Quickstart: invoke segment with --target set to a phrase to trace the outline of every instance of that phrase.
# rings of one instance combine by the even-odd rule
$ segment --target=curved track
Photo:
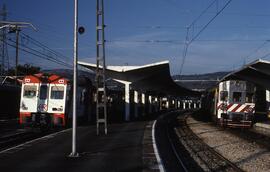
[[[177,112],[171,112],[164,115],[157,120],[156,131],[155,135],[160,155],[166,171],[206,171],[243,171],[233,163],[224,157],[206,144],[196,135],[192,132],[186,124],[186,115],[191,112],[185,111],[179,111]],[[197,164],[199,158],[200,166]]]
[[[156,124],[156,130],[155,134],[156,142],[164,167],[165,171],[171,172],[188,171],[203,171],[189,155],[189,154],[181,144],[174,130],[174,128],[176,125],[175,120],[179,113],[180,112],[169,112],[158,118]]]

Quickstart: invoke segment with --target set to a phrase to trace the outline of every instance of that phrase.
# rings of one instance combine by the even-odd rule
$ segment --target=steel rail
[[[184,134],[189,136],[189,141],[191,141],[195,144],[192,145],[199,145],[202,147],[204,147],[204,149],[199,151],[200,152],[205,152],[205,154],[209,153],[209,152],[213,155],[214,155],[220,159],[215,159],[216,163],[218,161],[222,162],[222,161],[226,163],[225,167],[227,168],[231,168],[235,171],[242,172],[244,171],[236,165],[236,164],[232,162],[222,155],[216,151],[211,147],[208,145],[197,135],[189,128],[186,122],[186,117],[184,117],[184,120],[180,123],[183,124],[179,126],[176,131],[179,138],[179,135],[181,135],[178,131],[180,130],[178,129],[184,128],[185,132],[186,133]],[[204,161],[205,165],[208,166],[209,169],[215,171],[215,169],[211,169],[210,165],[208,164]],[[224,164],[223,166],[219,165],[221,166],[219,167],[224,167]],[[195,148],[190,148],[193,149]],[[190,144],[189,146],[191,146]],[[215,163],[214,161],[213,163]]]
[[[188,172],[189,171],[183,162],[183,161],[180,156],[178,152],[177,151],[176,147],[173,141],[172,142],[172,137],[171,139],[168,126],[168,124],[166,128],[167,136],[167,137],[171,146],[172,149],[178,161],[185,172]]]

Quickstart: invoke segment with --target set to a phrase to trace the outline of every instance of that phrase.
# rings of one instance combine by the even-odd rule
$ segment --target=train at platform
[[[19,122],[22,126],[27,127],[38,127],[42,128],[59,127],[66,127],[70,123],[72,111],[72,103],[73,91],[71,82],[68,79],[55,74],[50,74],[38,73],[40,74],[29,75],[24,77],[22,81],[20,107]],[[77,92],[77,114],[78,118],[86,118],[88,114],[92,114],[89,111],[90,103],[93,98],[93,91],[91,86],[91,82],[86,82],[83,84],[78,84]]]
[[[265,95],[258,96],[258,88],[252,83],[246,81],[240,80],[227,80],[219,82],[218,86],[210,90],[203,96],[202,100],[204,109],[211,115],[212,120],[221,126],[225,127],[240,128],[251,128],[254,122],[257,103],[263,99],[265,100]]]

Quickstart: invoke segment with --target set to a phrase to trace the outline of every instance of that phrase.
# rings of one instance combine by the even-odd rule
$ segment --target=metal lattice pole
[[[2,28],[0,34],[0,54],[2,63],[1,64],[1,75],[4,75],[5,73],[6,68],[8,71],[9,67],[9,60],[6,41],[6,36],[7,32],[6,28]],[[2,10],[0,12],[0,16],[2,16],[2,21],[6,21],[7,13],[5,4],[4,3]],[[1,27],[1,23],[0,25]]]
[[[104,124],[104,131],[106,135],[107,133],[107,104],[106,87],[105,83],[106,77],[105,72],[106,68],[105,57],[105,40],[104,27],[105,29],[104,20],[104,4],[103,0],[97,0],[96,9],[96,51],[97,49],[96,56],[96,66],[97,64],[96,73],[96,86],[97,90],[96,95],[96,108],[97,128],[97,135],[99,135],[99,132],[100,124]]]

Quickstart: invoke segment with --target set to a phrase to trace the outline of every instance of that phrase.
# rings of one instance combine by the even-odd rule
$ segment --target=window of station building
[[[49,98],[54,99],[63,99],[64,97],[64,87],[62,86],[52,86],[51,89],[51,97]]]
[[[242,93],[240,92],[233,92],[233,102],[241,102]]]
[[[48,92],[47,94],[48,89],[47,85],[41,85],[40,90],[40,94],[39,98],[42,99],[47,99],[47,96]]]
[[[35,86],[25,85],[24,87],[24,91],[23,96],[27,98],[32,98],[36,96],[37,86]]]
[[[254,94],[252,93],[247,92],[246,95],[246,101],[245,99],[246,103],[254,103]]]
[[[227,101],[228,99],[228,91],[221,91],[220,94],[220,101]]]

